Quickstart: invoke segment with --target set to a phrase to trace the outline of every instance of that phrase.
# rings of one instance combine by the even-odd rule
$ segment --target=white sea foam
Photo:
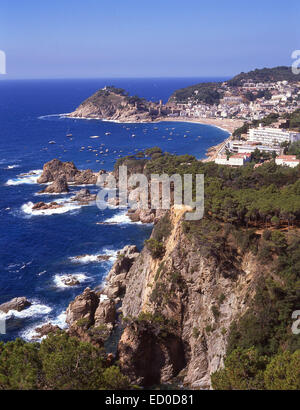
[[[70,260],[74,263],[82,264],[95,263],[112,262],[116,259],[117,253],[118,251],[113,250],[109,249],[103,249],[103,251],[95,254],[87,254],[80,256],[73,257],[69,257],[69,261]],[[110,259],[106,260],[102,260],[98,258],[102,255],[105,255],[110,257]]]
[[[55,201],[56,202],[60,205],[62,205],[58,208],[49,209],[41,210],[34,210],[32,209],[34,205],[32,202],[28,202],[23,205],[22,205],[21,209],[24,213],[28,215],[36,216],[47,215],[45,216],[56,214],[61,214],[72,211],[77,210],[78,210],[83,206],[73,202],[67,202],[65,198],[62,198]]]
[[[51,324],[59,326],[62,329],[66,328],[68,326],[66,322],[66,311],[62,311],[55,319],[50,321]]]
[[[36,323],[33,325],[27,328],[21,333],[21,337],[27,341],[41,341],[47,336],[40,337],[36,331],[36,328],[38,328],[50,323],[50,324],[58,326],[62,329],[63,329],[67,328],[66,317],[66,313],[67,312],[63,311],[54,319],[48,320],[48,319],[41,321],[43,322]]]
[[[18,175],[16,178],[10,179],[6,182],[6,185],[12,185],[31,184],[35,184],[37,183],[37,179],[41,176],[42,172],[42,170],[32,170],[25,174]]]
[[[127,209],[126,211],[122,211],[118,213],[117,213],[111,217],[106,219],[104,222],[107,224],[128,224],[132,223],[132,222],[128,216],[127,213]]]
[[[59,117],[63,118],[69,114],[70,113],[67,113],[63,114],[52,114],[39,116],[38,119],[44,119],[50,117]]]
[[[132,221],[127,214],[128,211],[126,210],[115,214],[114,216],[105,220],[105,224],[114,224],[125,225],[129,224],[144,225],[152,225],[152,223],[143,224],[141,221]]]
[[[19,312],[15,310],[11,310],[6,313],[2,312],[0,312],[0,318],[1,320],[6,319],[18,318],[23,319],[32,317],[36,317],[40,316],[45,315],[51,312],[52,308],[48,306],[41,304],[37,301],[33,301],[31,306]]]
[[[68,285],[64,282],[69,279],[73,279],[79,282],[80,283],[82,283],[90,279],[89,277],[84,274],[86,273],[77,273],[73,274],[56,274],[53,280],[55,284],[56,287],[61,289],[70,288],[70,285]]]

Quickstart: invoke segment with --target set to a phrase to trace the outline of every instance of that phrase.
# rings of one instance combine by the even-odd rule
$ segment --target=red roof
[[[296,160],[296,155],[281,155],[276,158],[278,159],[287,160],[291,161]]]

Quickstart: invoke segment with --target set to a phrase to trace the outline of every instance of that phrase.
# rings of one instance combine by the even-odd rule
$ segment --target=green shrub
[[[156,259],[159,259],[163,257],[165,252],[165,248],[162,242],[160,242],[153,238],[149,238],[151,239],[145,241],[145,245],[150,252],[151,256]]]

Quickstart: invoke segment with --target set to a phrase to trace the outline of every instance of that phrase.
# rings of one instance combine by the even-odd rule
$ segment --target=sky
[[[300,48],[300,0],[211,0],[207,1],[197,0],[82,0],[0,0],[0,49],[6,53],[6,75],[1,78],[76,78],[127,77],[204,77],[229,76],[256,68],[269,67],[280,65],[292,65],[291,52]]]

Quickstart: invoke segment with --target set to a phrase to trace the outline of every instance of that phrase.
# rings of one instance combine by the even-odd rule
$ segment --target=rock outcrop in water
[[[89,169],[81,171],[77,169],[73,162],[63,162],[57,159],[54,159],[44,164],[43,169],[42,175],[38,178],[37,182],[41,184],[52,182],[55,183],[49,186],[53,186],[52,188],[48,187],[43,191],[46,192],[62,192],[60,191],[52,191],[46,190],[49,189],[54,189],[56,186],[58,190],[65,187],[63,187],[64,179],[69,183],[77,185],[92,184],[96,184],[98,175],[104,172],[103,170],[98,173],[95,173]]]
[[[87,189],[81,189],[81,190],[76,193],[76,194],[72,199],[73,201],[77,201],[81,203],[87,203],[96,199],[96,194],[91,194],[89,190]]]
[[[0,311],[7,313],[11,310],[21,311],[25,309],[30,306],[31,306],[31,302],[26,299],[26,297],[16,297],[11,300],[0,305]]]
[[[38,339],[39,339],[52,333],[57,333],[55,332],[61,331],[61,329],[60,327],[56,325],[52,325],[51,323],[48,323],[39,327],[35,328],[35,331],[37,335],[33,337],[33,340]]]
[[[41,201],[33,205],[32,209],[33,211],[48,210],[60,208],[63,206],[54,201],[50,203],[46,203]]]
[[[52,184],[48,185],[46,188],[39,192],[40,193],[65,193],[69,192],[69,189],[66,176],[65,174],[61,174],[56,178]]]

